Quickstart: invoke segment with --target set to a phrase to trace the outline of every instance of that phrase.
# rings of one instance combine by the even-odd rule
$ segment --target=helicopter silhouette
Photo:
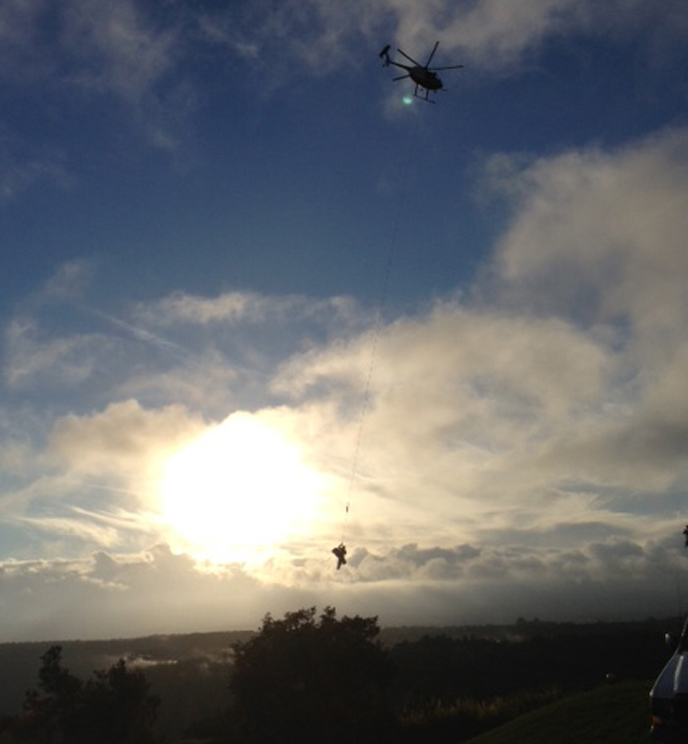
[[[436,92],[443,89],[443,83],[436,73],[438,71],[461,68],[465,65],[455,65],[439,67],[429,67],[439,44],[437,40],[432,50],[425,65],[419,63],[399,48],[396,50],[414,65],[412,66],[392,60],[389,55],[390,45],[386,45],[379,54],[385,67],[392,65],[406,70],[407,74],[392,78],[394,82],[410,77],[415,84],[414,96],[430,103],[436,103],[428,98],[431,91]],[[419,87],[425,91],[425,96],[418,95]]]

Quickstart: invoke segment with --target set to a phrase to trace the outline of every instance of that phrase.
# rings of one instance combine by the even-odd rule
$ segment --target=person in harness
[[[345,545],[341,542],[337,547],[333,548],[331,552],[337,557],[337,570],[340,570],[341,567],[347,563],[346,557],[347,551]]]

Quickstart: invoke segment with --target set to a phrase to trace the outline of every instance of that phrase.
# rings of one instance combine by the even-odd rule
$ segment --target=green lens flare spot
[[[402,97],[402,103],[405,105],[410,105],[412,104],[413,100],[412,96],[407,96]]]

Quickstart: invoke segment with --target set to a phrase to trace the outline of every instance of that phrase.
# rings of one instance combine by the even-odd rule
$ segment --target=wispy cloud
[[[65,153],[52,149],[29,146],[20,135],[12,132],[5,126],[0,125],[0,205],[13,201],[33,187],[42,183],[49,183],[59,188],[68,188],[72,182]]]
[[[291,322],[300,317],[320,318],[324,321],[341,318],[346,319],[354,317],[358,309],[353,299],[344,297],[327,298],[319,301],[309,297],[293,295],[282,297],[272,297],[252,292],[233,291],[224,293],[213,298],[201,297],[177,292],[154,303],[140,304],[135,311],[137,316],[152,325],[171,326],[182,324],[194,325],[247,323],[256,324],[279,321]]]
[[[69,0],[56,6],[45,2],[22,3],[13,1],[4,4],[0,14],[0,38],[2,45],[3,75],[11,82],[34,87],[43,85],[49,91],[70,86],[93,96],[113,96],[125,105],[147,134],[150,143],[162,149],[174,149],[178,144],[180,124],[195,104],[193,90],[186,84],[178,66],[184,47],[181,22],[168,15],[164,23],[154,20],[146,4],[135,0],[124,0],[115,4],[94,0]],[[5,192],[48,166],[34,159],[29,161],[19,160],[14,172],[5,176]]]
[[[4,339],[7,359],[3,369],[3,375],[9,388],[13,389],[44,385],[48,383],[70,386],[76,385],[91,377],[100,359],[110,344],[106,337],[95,334],[75,334],[64,338],[46,337],[40,330],[32,317],[24,318],[13,319],[7,326]]]
[[[45,73],[50,69],[52,61],[44,59],[39,51],[39,20],[49,7],[47,0],[38,0],[28,3],[23,0],[7,0],[0,8],[0,69],[0,74],[4,79],[24,81]]]
[[[156,28],[144,13],[143,5],[132,0],[125,0],[114,5],[100,0],[70,0],[65,9],[64,42],[76,59],[82,59],[85,63],[75,78],[79,83],[104,91],[111,90],[130,102],[140,104],[144,96],[152,91],[174,64],[175,47],[180,42],[175,29],[168,26],[163,29]]]
[[[618,0],[601,5],[593,0],[528,0],[519,4],[506,0],[487,0],[477,3],[436,0],[420,4],[411,0],[362,0],[342,6],[322,0],[275,2],[266,1],[252,4],[249,13],[214,14],[212,24],[206,17],[204,27],[212,26],[215,30],[208,38],[225,43],[242,56],[268,58],[287,53],[320,74],[362,63],[360,53],[363,47],[370,48],[369,60],[385,40],[394,40],[413,54],[428,48],[439,38],[445,51],[455,53],[474,68],[498,72],[509,71],[525,62],[549,40],[579,33],[596,34],[645,34],[650,37],[648,51],[652,51],[653,37],[661,36],[670,44],[673,29],[686,26],[686,10],[680,0],[669,0],[650,7],[647,3]],[[682,43],[674,32],[673,47]]]

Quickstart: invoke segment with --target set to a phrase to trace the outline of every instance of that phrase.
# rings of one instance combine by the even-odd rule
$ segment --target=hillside
[[[651,682],[641,683],[635,688],[627,682],[598,690],[602,702],[584,701],[581,710],[569,711],[575,691],[589,689],[602,683],[609,672],[624,680],[652,680],[666,662],[669,652],[663,641],[664,632],[675,629],[675,620],[652,620],[624,623],[569,624],[522,620],[511,626],[483,626],[436,628],[387,628],[380,635],[396,670],[390,697],[411,727],[406,733],[414,740],[456,742],[532,706],[532,695],[565,695],[561,702],[515,721],[515,734],[508,726],[491,735],[509,738],[486,739],[484,744],[516,744],[521,741],[557,743],[575,740],[580,735],[570,722],[598,727],[607,720],[625,722],[616,728],[626,733],[626,721],[632,721],[633,737],[618,741],[643,743],[648,725],[648,694]],[[254,630],[95,641],[63,641],[64,665],[82,680],[124,658],[129,666],[141,669],[160,703],[156,729],[168,741],[177,741],[191,724],[212,719],[227,705],[227,688],[231,667],[229,651],[233,643],[252,637]],[[19,713],[26,691],[37,687],[40,659],[51,643],[0,644],[0,716]],[[539,715],[548,716],[553,709],[555,720],[545,721],[543,738],[519,733],[520,726],[539,726]],[[605,732],[596,740],[587,733],[577,741],[614,743]],[[552,738],[557,729],[563,730],[562,736],[576,731],[574,739]],[[609,708],[603,716],[599,714],[600,706]],[[483,701],[490,703],[485,713]]]
[[[579,694],[570,696],[524,715],[491,731],[469,740],[466,744],[566,744],[645,744],[649,742],[649,692],[652,681],[632,681],[601,687]]]

